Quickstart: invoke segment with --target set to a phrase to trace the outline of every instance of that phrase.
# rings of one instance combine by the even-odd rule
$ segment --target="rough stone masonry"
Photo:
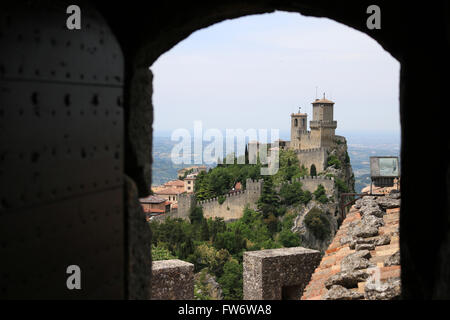
[[[177,259],[170,260],[154,261],[152,264],[152,287],[151,300],[194,300],[194,265]]]
[[[300,247],[288,248],[274,249],[245,252],[243,260],[243,290],[244,300],[270,300],[293,299],[299,299],[313,272],[320,262],[320,251]]]

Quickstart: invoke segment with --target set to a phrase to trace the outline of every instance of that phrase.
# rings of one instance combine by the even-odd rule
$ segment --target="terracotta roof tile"
[[[340,264],[343,259],[349,255],[357,251],[351,250],[348,243],[343,245],[340,243],[340,239],[349,235],[349,227],[350,223],[361,220],[361,216],[358,210],[353,206],[342,223],[332,242],[326,250],[321,262],[314,272],[309,283],[305,288],[301,300],[314,300],[323,299],[328,290],[325,287],[325,283],[331,276],[340,272],[341,268]],[[385,281],[388,279],[399,279],[401,272],[401,265],[383,266],[386,259],[399,251],[399,239],[398,235],[399,227],[399,208],[393,209],[387,209],[384,217],[385,225],[379,228],[379,234],[386,234],[390,235],[390,243],[386,245],[375,246],[375,250],[370,251],[371,253],[370,263],[377,266],[380,276],[380,281]],[[357,287],[349,290],[364,293],[366,282],[359,282]],[[366,238],[372,240],[379,237]]]

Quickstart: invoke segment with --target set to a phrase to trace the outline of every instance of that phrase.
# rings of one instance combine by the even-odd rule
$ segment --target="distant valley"
[[[378,138],[375,136],[358,136],[353,134],[346,136],[348,141],[348,150],[355,178],[355,191],[360,192],[362,188],[370,184],[370,179],[369,156],[399,156],[400,146],[398,142],[393,138],[386,138],[385,136]],[[188,164],[173,164],[171,160],[171,150],[177,142],[171,141],[170,137],[156,136],[153,139],[153,151],[152,182],[153,185],[160,185],[177,177],[177,170],[190,165]]]

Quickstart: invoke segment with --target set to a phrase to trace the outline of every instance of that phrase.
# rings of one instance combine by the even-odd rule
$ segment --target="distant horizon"
[[[345,131],[341,131],[337,130],[336,134],[348,138],[356,139],[360,138],[371,139],[376,139],[378,138],[383,141],[387,139],[398,140],[398,143],[400,143],[401,137],[400,131],[375,131],[369,130],[361,131],[363,130]],[[171,130],[153,130],[153,137],[170,138],[172,134],[175,129]],[[285,140],[290,140],[290,130],[280,130],[280,139]],[[193,136],[193,130],[189,128],[184,128],[187,129]],[[221,128],[220,131],[224,133],[226,129]],[[241,129],[246,130],[245,127]],[[235,128],[229,128],[232,129],[237,129]]]

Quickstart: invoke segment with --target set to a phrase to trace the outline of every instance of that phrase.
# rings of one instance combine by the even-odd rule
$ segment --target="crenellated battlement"
[[[319,147],[321,148],[315,148],[299,150],[294,150],[295,153],[298,154],[311,153],[316,152],[325,151],[328,149],[324,147]]]
[[[316,128],[325,127],[334,128],[334,130],[337,126],[337,121],[331,120],[314,120],[310,121],[310,128]]]
[[[334,177],[320,176],[304,176],[299,178],[298,178],[290,180],[290,181],[283,182],[282,184],[292,184],[296,182],[303,182],[313,180],[311,181],[316,181],[320,183],[321,181],[326,182],[333,181],[334,183]]]
[[[279,192],[283,185],[290,185],[297,182],[300,182],[303,190],[306,190],[312,193],[316,190],[319,185],[321,185],[325,188],[327,195],[331,195],[336,191],[335,185],[335,181],[334,177],[320,176],[306,176],[294,179],[290,181],[284,182],[275,189]]]
[[[228,198],[232,201],[234,196],[235,197],[245,195],[250,192],[253,194],[258,193],[260,193],[262,189],[263,179],[255,180],[249,178],[249,179],[246,180],[246,188],[245,190],[233,191],[223,195],[226,199]],[[212,198],[200,201],[197,202],[198,205],[201,205],[214,203],[219,201],[219,197],[215,197],[213,198]]]

